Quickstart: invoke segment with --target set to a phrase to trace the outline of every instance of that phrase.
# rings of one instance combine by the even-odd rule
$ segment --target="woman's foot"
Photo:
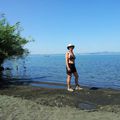
[[[71,87],[67,89],[69,92],[73,92],[74,91]]]
[[[78,84],[75,88],[75,90],[82,90],[84,88],[81,88]]]

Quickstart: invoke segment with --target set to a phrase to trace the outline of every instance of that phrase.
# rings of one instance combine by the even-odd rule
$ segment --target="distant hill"
[[[90,53],[79,53],[82,55],[120,55],[120,52],[92,52]]]

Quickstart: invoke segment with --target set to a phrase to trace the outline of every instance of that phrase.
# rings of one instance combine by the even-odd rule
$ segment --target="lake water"
[[[33,82],[37,82],[36,86],[37,84],[39,87],[39,82],[48,82],[61,83],[66,84],[66,76],[65,59],[65,55],[61,55],[30,55],[24,59],[16,60],[10,60],[12,61],[7,60],[4,64],[4,67],[9,67],[13,70],[8,70],[4,71],[4,77],[16,78],[20,80],[29,80]],[[94,87],[111,88],[116,89],[120,89],[120,55],[76,55],[76,66],[79,76],[79,81],[80,85],[85,86]],[[74,77],[72,77],[71,83],[74,84]]]

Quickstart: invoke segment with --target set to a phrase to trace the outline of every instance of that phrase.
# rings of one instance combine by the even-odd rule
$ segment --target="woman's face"
[[[73,47],[69,47],[69,50],[72,51],[73,51],[74,48]]]

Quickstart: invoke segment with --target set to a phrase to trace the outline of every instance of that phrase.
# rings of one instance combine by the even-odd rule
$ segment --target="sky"
[[[79,53],[102,52],[106,51],[111,52],[120,52],[120,0],[0,0],[0,13],[5,13],[5,15],[10,24],[14,24],[19,21],[21,25],[24,30],[22,32],[22,36],[27,37],[32,36],[32,38],[36,41],[28,43],[25,47],[28,48],[32,55],[33,54],[55,54],[59,53],[62,54],[66,52],[67,51],[66,46],[70,43],[74,44],[75,46],[74,52]]]

